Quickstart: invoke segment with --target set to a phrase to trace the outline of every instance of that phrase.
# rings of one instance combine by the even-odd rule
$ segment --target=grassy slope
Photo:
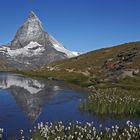
[[[86,54],[81,55],[77,57],[52,63],[48,66],[42,67],[41,69],[35,70],[28,72],[23,72],[26,74],[34,76],[39,76],[47,78],[49,77],[53,77],[54,79],[65,80],[75,84],[77,84],[81,86],[85,86],[96,85],[104,87],[104,82],[106,87],[108,83],[107,80],[105,83],[105,79],[109,79],[112,75],[118,77],[119,77],[120,73],[121,72],[127,69],[131,70],[135,69],[136,70],[140,70],[140,42],[131,42],[133,43],[128,43],[117,46],[112,47],[110,48],[106,48],[93,51]],[[123,82],[118,83],[118,80],[116,84],[121,85],[122,83]],[[133,79],[133,81],[133,86],[135,83]],[[123,84],[124,86],[128,84]],[[140,80],[137,81],[140,83]],[[135,75],[136,76],[132,78],[134,78],[137,76]],[[139,75],[139,73],[136,74]],[[121,68],[119,67],[122,66]],[[109,84],[110,86],[110,81]]]
[[[101,65],[102,67],[105,61],[106,60],[112,58],[116,59],[116,58],[118,54],[123,52],[128,53],[126,52],[133,51],[135,48],[136,52],[138,49],[140,52],[140,42],[135,42],[131,43],[128,43],[117,46],[113,46],[115,47],[101,49],[87,53],[88,54],[81,55],[81,56],[66,60],[64,60],[57,62],[54,63],[50,66],[57,66],[62,69],[71,68],[77,70],[84,70],[88,68],[89,66],[91,69],[91,73],[93,72],[95,75],[96,73],[98,74],[101,69]],[[140,70],[140,55],[138,55],[133,59],[133,63],[128,65],[127,67],[139,68]]]

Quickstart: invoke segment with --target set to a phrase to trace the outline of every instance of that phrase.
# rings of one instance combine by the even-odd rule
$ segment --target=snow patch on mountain
[[[56,49],[58,51],[63,53],[69,58],[74,57],[79,55],[75,52],[72,52],[63,47],[62,47],[57,44],[53,44],[54,49]]]
[[[0,52],[1,52],[8,55],[8,56],[15,57],[20,55],[30,57],[34,55],[38,55],[42,54],[42,53],[45,49],[45,48],[40,46],[43,46],[38,43],[33,41],[31,41],[28,45],[22,48],[16,49],[12,49],[9,47],[4,47],[0,48]]]
[[[55,39],[52,35],[48,35],[50,36],[50,42],[51,40],[52,44],[55,44],[60,45],[58,46],[64,48],[63,44],[62,44]]]
[[[78,52],[72,51],[72,52],[75,56],[79,56],[81,54]]]
[[[59,42],[52,36],[50,34],[50,39],[53,45],[53,48],[58,51],[64,53],[66,56],[67,57],[69,58],[74,57],[79,55],[79,53],[71,51],[67,49]]]

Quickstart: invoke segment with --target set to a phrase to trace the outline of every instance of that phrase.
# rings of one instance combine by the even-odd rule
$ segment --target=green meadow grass
[[[139,116],[140,114],[140,94],[139,90],[127,90],[119,88],[109,88],[105,89],[101,89],[96,91],[96,93],[92,93],[88,98],[87,100],[81,102],[80,106],[80,110],[85,111],[87,111],[91,113],[91,114],[103,116],[109,115],[114,117],[125,116]]]

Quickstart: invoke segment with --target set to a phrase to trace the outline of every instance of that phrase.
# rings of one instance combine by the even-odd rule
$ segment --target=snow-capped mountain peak
[[[40,20],[32,10],[29,14],[27,22],[28,21],[32,21],[30,22],[37,21],[39,23],[40,29],[41,27],[43,31],[43,27],[42,24]]]
[[[2,46],[0,49],[0,58],[5,59],[8,63],[9,64],[17,68],[18,69],[32,69],[46,65],[52,62],[77,56],[77,53],[73,52],[72,52],[64,47],[64,46],[53,37],[46,32],[44,30],[41,22],[34,12],[31,11],[27,19],[22,26],[18,29],[16,34],[13,40],[7,45]]]
[[[18,30],[14,38],[11,42],[11,47],[14,48],[21,48],[27,45],[32,41],[41,42],[42,44],[44,37],[45,33],[44,32],[42,24],[38,17],[32,12],[30,12],[28,17],[26,21],[24,23]]]

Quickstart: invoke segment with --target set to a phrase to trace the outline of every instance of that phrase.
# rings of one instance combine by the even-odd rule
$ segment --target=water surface
[[[75,89],[66,85],[65,83],[58,81],[54,81],[41,79],[37,79],[28,77],[18,74],[9,73],[5,73],[1,72],[0,75],[0,128],[4,128],[4,138],[7,139],[8,137],[15,136],[19,133],[20,129],[24,129],[25,133],[39,122],[45,122],[47,121],[52,122],[63,121],[65,125],[69,122],[74,122],[77,120],[83,123],[94,121],[94,125],[98,127],[101,122],[104,127],[108,127],[112,125],[118,124],[119,125],[123,125],[128,119],[132,121],[136,124],[140,123],[140,119],[138,118],[113,119],[109,117],[103,118],[97,117],[99,116],[94,116],[86,112],[80,112],[79,107],[80,100],[87,98],[88,93],[80,89]]]

